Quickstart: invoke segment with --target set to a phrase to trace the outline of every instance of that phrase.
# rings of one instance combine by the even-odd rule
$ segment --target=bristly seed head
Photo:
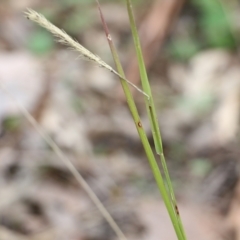
[[[54,35],[57,39],[57,41],[70,47],[74,50],[81,54],[81,55],[94,62],[105,68],[111,72],[118,76],[123,80],[127,82],[136,89],[147,97],[149,98],[149,96],[135,85],[125,78],[123,77],[110,66],[106,63],[99,57],[91,52],[76,41],[71,37],[63,30],[60,29],[47,20],[44,16],[31,9],[27,9],[26,13],[25,11],[25,16],[32,21],[36,22],[37,23],[41,26],[46,29]],[[111,39],[111,37],[109,34],[109,39]]]

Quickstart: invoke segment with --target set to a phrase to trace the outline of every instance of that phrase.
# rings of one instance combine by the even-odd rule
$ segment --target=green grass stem
[[[171,209],[168,208],[168,203],[164,201],[172,221],[176,233],[179,240],[186,240],[186,236],[180,216],[175,196],[172,185],[164,155],[162,144],[162,140],[160,131],[155,107],[149,82],[145,65],[140,42],[136,25],[133,13],[131,0],[126,0],[129,19],[135,47],[136,51],[139,68],[143,91],[150,97],[148,98],[145,97],[145,102],[149,119],[151,124],[151,128],[153,136],[156,152],[160,156],[161,164],[162,164],[170,196],[171,202],[171,208],[174,209],[174,216],[170,215]]]
[[[154,177],[167,209],[173,224],[174,228],[179,239],[183,240],[181,228],[179,226],[179,222],[176,215],[176,205],[173,205],[166,188],[160,171],[156,160],[141,122],[135,103],[128,85],[125,81],[121,80],[121,82],[127,101],[129,108],[136,126],[137,130],[145,151],[151,167]],[[116,67],[120,75],[126,78],[119,58],[115,47],[110,34],[106,23],[103,16],[98,0],[96,0],[100,14],[102,22],[105,32],[112,54]],[[152,98],[144,98],[148,104],[149,108],[149,113],[152,117],[151,119],[156,118],[156,114],[152,111],[156,109],[151,107],[154,106],[152,102]],[[155,140],[158,143],[154,145],[158,148],[158,153],[162,156],[163,151],[162,146],[161,138],[155,133]],[[160,134],[159,127],[156,121],[152,121],[152,125],[153,129],[159,129],[154,131],[156,133],[159,132]],[[146,93],[150,93],[151,95],[151,90],[150,85],[145,83],[145,89]],[[147,78],[146,72],[143,70],[140,74],[145,74]],[[141,52],[140,44],[137,45]],[[144,67],[144,62],[142,62],[142,63]]]

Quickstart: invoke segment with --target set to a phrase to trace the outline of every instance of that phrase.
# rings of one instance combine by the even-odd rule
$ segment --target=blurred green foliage
[[[179,24],[177,28],[181,28],[176,30],[177,33],[173,34],[172,40],[169,44],[167,48],[171,55],[175,57],[183,60],[187,60],[199,51],[203,49],[210,48],[223,48],[234,49],[237,44],[234,34],[235,34],[232,26],[231,25],[232,11],[228,6],[226,0],[192,0],[186,4],[186,8],[181,17],[182,21],[183,24]]]
[[[208,174],[211,169],[212,168],[211,163],[208,159],[200,158],[196,158],[198,159],[193,159],[191,162],[190,166],[190,170],[193,175],[197,177],[204,177]]]
[[[231,30],[230,21],[229,21],[231,12],[230,14],[229,10],[220,2],[223,0],[192,0],[194,5],[200,10],[201,14],[199,20],[200,29],[205,37],[208,45],[215,47],[225,47],[230,48],[235,47],[235,41],[232,34]]]
[[[47,53],[52,49],[54,45],[54,41],[51,35],[51,34],[44,30],[39,28],[32,33],[28,42],[28,48],[34,53],[40,55]]]
[[[193,56],[195,54],[201,49],[200,45],[196,39],[195,40],[194,36],[190,37],[184,37],[180,36],[171,41],[171,42],[168,47],[168,49],[167,49],[171,56],[182,60],[186,60]]]
[[[10,116],[8,117],[7,117],[3,120],[2,125],[4,130],[12,132],[14,132],[20,129],[21,123],[21,118],[17,116]]]

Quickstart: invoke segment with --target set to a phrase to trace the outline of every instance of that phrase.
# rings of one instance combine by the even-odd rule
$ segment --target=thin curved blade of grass
[[[85,191],[89,197],[91,199],[102,215],[116,234],[119,240],[127,240],[126,236],[124,234],[112,217],[105,207],[82,176],[71,162],[58,146],[53,140],[53,139],[48,136],[41,127],[31,114],[24,106],[20,104],[14,96],[1,84],[0,85],[0,89],[8,95],[18,108],[19,110],[22,114],[45,141],[53,150],[55,153],[64,164],[67,168],[72,174],[75,178],[79,184]]]
[[[147,110],[151,125],[151,127],[153,135],[155,147],[158,154],[162,153],[162,142],[161,138],[158,133],[160,130],[158,124],[156,112],[153,101],[152,96],[151,88],[149,83],[147,74],[144,61],[143,59],[141,47],[136,27],[135,21],[133,15],[132,9],[132,5],[130,0],[126,0],[127,4],[127,7],[132,33],[137,56],[140,74],[143,89],[149,97],[149,99],[145,98],[145,102],[147,107]]]
[[[147,138],[144,130],[140,121],[140,118],[134,101],[131,93],[127,85],[124,81],[121,81],[121,82],[131,113],[141,140],[151,167],[158,187],[163,199],[169,213],[171,219],[175,228],[179,235],[181,234],[178,225],[178,223],[176,215],[176,211],[173,207],[172,203],[164,184],[162,176],[153,153],[151,147]],[[124,73],[121,63],[118,56],[117,51],[114,45],[101,9],[100,5],[98,0],[96,0],[100,14],[101,19],[105,32],[115,63],[117,69],[122,76],[125,76]]]
[[[98,56],[94,54],[84,47],[78,42],[68,35],[65,31],[60,29],[47,20],[44,16],[35,11],[31,9],[27,9],[26,13],[25,11],[25,16],[30,20],[37,23],[38,24],[53,34],[57,39],[57,41],[63,44],[68,46],[80,54],[84,57],[104,68],[121,78],[121,79],[125,81],[146,97],[149,98],[149,96],[143,91],[131,82],[117,72],[110,66],[106,63]]]
[[[185,240],[186,236],[181,219],[179,213],[174,192],[167,167],[163,151],[162,142],[156,111],[153,100],[151,89],[148,78],[145,66],[143,57],[139,38],[135,21],[132,8],[131,0],[126,0],[129,19],[131,27],[134,43],[137,55],[138,62],[140,74],[143,90],[149,97],[149,99],[145,98],[145,102],[148,114],[149,119],[151,124],[151,128],[154,140],[156,152],[160,157],[161,163],[163,167],[164,172],[170,196],[172,208],[173,208],[175,213],[174,216],[170,216],[176,233],[179,240]]]
[[[162,164],[165,175],[169,190],[170,194],[174,209],[175,209],[176,215],[181,232],[182,232],[183,238],[185,240],[187,239],[183,224],[181,219],[180,214],[177,203],[176,198],[175,196],[173,187],[171,181],[167,167],[165,158],[164,154],[160,154],[160,156],[161,164]]]

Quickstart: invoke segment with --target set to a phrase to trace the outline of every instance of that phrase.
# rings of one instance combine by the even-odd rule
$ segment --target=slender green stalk
[[[126,0],[128,13],[133,37],[134,43],[136,50],[139,67],[140,74],[143,90],[150,98],[145,98],[145,102],[148,114],[149,119],[151,124],[151,128],[154,140],[156,152],[160,157],[161,163],[162,164],[167,183],[168,188],[171,199],[171,203],[173,210],[174,208],[175,215],[173,219],[171,218],[173,224],[177,235],[179,240],[185,240],[186,236],[180,216],[176,201],[175,195],[173,189],[165,159],[162,145],[162,141],[159,127],[158,122],[156,111],[153,100],[151,89],[148,78],[146,70],[142,52],[139,38],[136,25],[133,14],[131,0]]]
[[[179,227],[179,223],[176,214],[176,207],[173,208],[172,202],[167,191],[157,163],[146,135],[142,125],[140,119],[136,106],[129,88],[125,81],[121,81],[122,86],[126,97],[129,108],[136,126],[139,136],[141,140],[151,167],[156,182],[165,204],[173,224],[174,228],[179,239],[183,240],[182,235],[181,228]],[[96,0],[100,14],[102,22],[105,32],[115,63],[117,69],[120,75],[125,77],[125,75],[120,61],[115,47],[113,43],[112,39],[102,13],[98,0]],[[154,127],[158,127],[158,123],[156,126],[156,121],[153,121]],[[159,145],[160,147],[160,152],[162,152],[161,140]],[[146,98],[147,103],[152,98]],[[153,111],[149,111],[151,115]],[[149,87],[150,92],[151,94],[150,85]],[[151,110],[151,104],[149,108]]]

